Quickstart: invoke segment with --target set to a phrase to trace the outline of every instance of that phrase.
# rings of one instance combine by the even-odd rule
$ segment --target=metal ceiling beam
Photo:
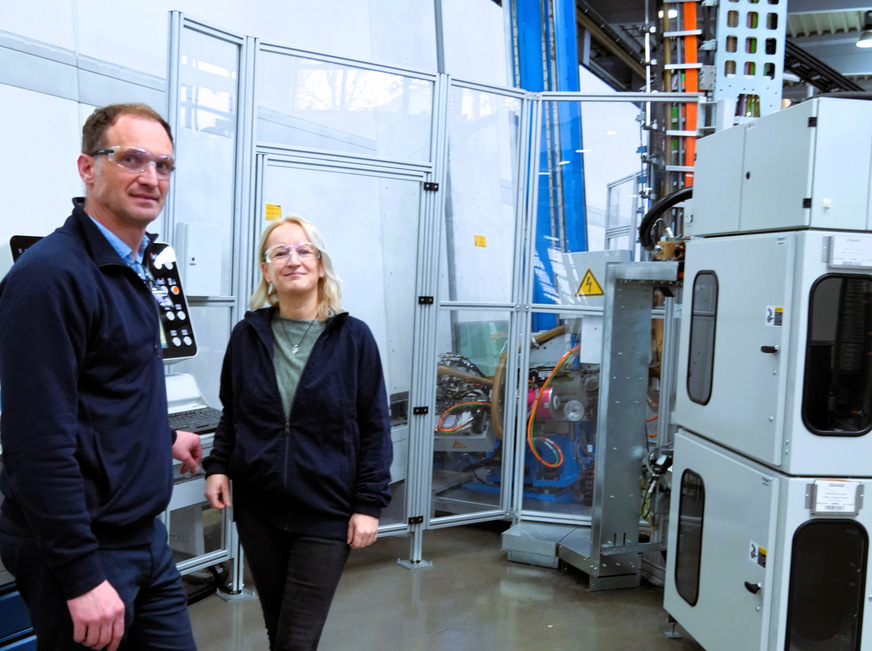
[[[607,23],[603,19],[591,6],[581,0],[576,0],[576,24],[590,33],[592,37],[605,47],[609,52],[618,58],[637,75],[644,79],[645,73],[644,68],[640,60],[640,55]]]
[[[800,37],[789,39],[795,44],[811,55],[823,61],[843,75],[854,76],[872,75],[872,51],[855,47],[859,34],[855,32],[847,34],[824,35],[805,37]]]
[[[854,82],[847,79],[841,74],[819,59],[807,52],[788,39],[785,43],[785,71],[795,74],[803,81],[813,86],[822,92],[843,91],[862,91],[863,88]]]

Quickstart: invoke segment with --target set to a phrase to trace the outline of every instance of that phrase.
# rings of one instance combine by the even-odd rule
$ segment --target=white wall
[[[155,0],[145,3],[128,0],[30,0],[26,2],[3,2],[2,30],[53,45],[89,57],[161,77],[166,73],[168,11],[174,10],[232,32],[256,36],[266,42],[342,56],[434,71],[436,64],[433,2],[427,0],[246,0]]]
[[[442,8],[446,72],[460,79],[502,86],[510,86],[512,82],[508,45],[505,41],[505,22],[502,8],[490,0],[442,0]]]
[[[4,119],[0,120],[0,143],[3,143],[4,156],[0,157],[0,192],[4,198],[5,207],[0,224],[0,242],[7,244],[11,235],[45,235],[61,224],[64,217],[71,212],[71,197],[82,194],[82,185],[76,170],[76,160],[80,147],[80,125],[77,102],[67,100],[9,86],[0,85],[0,104],[3,108]],[[5,274],[6,268],[0,270],[0,274]]]

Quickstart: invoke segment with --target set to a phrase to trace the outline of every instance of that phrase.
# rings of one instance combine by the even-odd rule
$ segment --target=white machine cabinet
[[[868,199],[872,185],[872,101],[837,98],[817,98],[701,139],[697,146],[692,215],[685,225],[685,234],[693,236],[813,228],[826,228],[861,231],[872,230],[872,215]]]
[[[872,507],[864,506],[864,495],[872,489],[872,478],[789,477],[680,429],[676,437],[669,541],[675,541],[667,562],[664,607],[707,651],[766,650],[817,651],[842,651],[872,649],[872,641],[862,645],[860,633],[870,629],[870,608],[864,608],[868,591],[869,531],[872,526]]]
[[[689,241],[686,254],[685,289],[678,363],[675,421],[682,427],[790,475],[872,476],[872,267],[872,234],[806,230],[709,238]]]

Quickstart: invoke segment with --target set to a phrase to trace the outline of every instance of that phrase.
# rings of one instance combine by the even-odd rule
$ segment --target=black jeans
[[[155,521],[152,543],[121,549],[99,549],[97,553],[108,579],[125,604],[125,636],[120,648],[126,651],[146,651],[155,650],[192,651],[196,649],[187,610],[187,596],[167,543],[166,529],[161,522]],[[88,648],[73,642],[73,627],[65,597],[55,576],[47,566],[29,533],[17,529],[7,521],[0,533],[0,553],[3,563],[15,578],[17,586],[30,613],[39,651],[83,650]]]
[[[237,529],[245,554],[245,560],[251,572],[262,608],[270,644],[271,651],[307,651],[317,649],[323,628],[339,581],[350,551],[345,541],[289,533],[276,528],[259,516],[237,503],[234,507]]]

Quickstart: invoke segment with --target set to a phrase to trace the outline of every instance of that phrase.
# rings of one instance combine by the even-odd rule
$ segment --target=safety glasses
[[[139,174],[143,173],[149,165],[154,165],[157,176],[168,180],[174,169],[174,157],[165,155],[155,155],[145,150],[133,147],[115,146],[94,151],[89,155],[93,157],[105,154],[109,161],[131,172]]]

